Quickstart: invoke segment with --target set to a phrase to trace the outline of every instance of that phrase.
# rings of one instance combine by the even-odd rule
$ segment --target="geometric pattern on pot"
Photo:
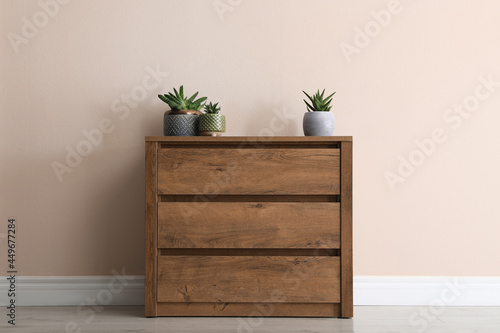
[[[225,115],[213,114],[204,114],[199,117],[201,118],[200,119],[199,130],[203,132],[205,131],[218,132],[225,132],[226,128]]]
[[[164,136],[197,136],[197,130],[199,123],[199,115],[188,114],[184,114],[172,115],[164,114]]]

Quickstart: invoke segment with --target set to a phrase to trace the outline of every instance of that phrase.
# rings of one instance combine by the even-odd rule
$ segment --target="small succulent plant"
[[[331,110],[331,108],[330,104],[333,96],[336,92],[332,93],[332,94],[325,98],[324,95],[325,89],[320,93],[319,89],[313,96],[311,96],[304,91],[303,90],[304,94],[309,98],[310,103],[304,99],[305,104],[306,103],[308,111],[310,112],[317,111],[325,111],[327,112]]]
[[[204,106],[203,102],[207,99],[207,97],[203,97],[196,99],[198,92],[188,98],[184,97],[183,86],[180,86],[179,91],[173,88],[174,93],[170,93],[162,95],[157,95],[161,100],[169,105],[172,110],[196,110],[200,111]]]
[[[208,114],[218,114],[220,110],[220,107],[218,107],[218,103],[212,104],[212,102],[206,104],[204,108],[205,112]]]

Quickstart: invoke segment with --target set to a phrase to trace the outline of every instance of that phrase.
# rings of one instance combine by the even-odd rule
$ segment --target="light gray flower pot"
[[[305,112],[303,120],[303,130],[305,136],[333,136],[335,121],[334,116],[332,112],[320,111],[316,111],[312,112]]]

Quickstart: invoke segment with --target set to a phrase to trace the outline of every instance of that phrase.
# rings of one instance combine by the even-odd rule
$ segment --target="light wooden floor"
[[[355,307],[355,319],[311,318],[178,318],[143,318],[143,307],[106,307],[93,310],[87,308],[79,311],[74,307],[25,307],[17,309],[16,329],[10,331],[4,311],[0,325],[0,332],[28,332],[32,333],[65,332],[169,332],[181,333],[196,332],[219,333],[223,332],[248,333],[267,332],[271,333],[318,332],[395,333],[425,332],[432,333],[500,333],[500,307],[453,307],[432,309],[428,307]]]

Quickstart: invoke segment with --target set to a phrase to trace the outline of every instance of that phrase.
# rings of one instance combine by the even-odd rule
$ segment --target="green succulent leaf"
[[[311,96],[307,92],[303,91],[303,92],[307,97],[309,100],[309,102],[304,99],[304,101],[306,105],[309,112],[318,111],[330,111],[331,109],[330,102],[331,104],[332,98],[336,92],[333,93],[325,98],[324,96],[325,94],[325,88],[321,93],[319,89],[318,89],[316,93]]]
[[[219,108],[218,105],[219,103],[214,104],[211,102],[205,105],[205,112],[208,114],[218,114],[220,110],[220,106]]]
[[[166,103],[168,103],[169,100],[166,96],[162,95],[158,95],[159,98]]]
[[[307,106],[307,108],[309,112],[313,111],[313,107],[304,99],[304,101]]]
[[[324,89],[319,97],[322,101],[324,98],[323,98],[325,90],[326,89]],[[319,89],[318,92],[319,94]]]
[[[197,92],[189,98],[186,102],[187,103],[193,104],[191,103],[193,103],[195,99],[198,94],[198,92]]]
[[[195,100],[199,93],[197,92],[187,99],[184,96],[184,90],[182,84],[179,89],[173,88],[173,93],[170,93],[162,95],[157,95],[161,100],[169,105],[172,110],[179,110],[183,109],[190,110],[200,110],[203,106],[202,102],[206,100],[206,97],[199,98],[198,100]]]
[[[312,101],[313,99],[307,92],[303,91],[303,92],[309,99],[310,100]]]

